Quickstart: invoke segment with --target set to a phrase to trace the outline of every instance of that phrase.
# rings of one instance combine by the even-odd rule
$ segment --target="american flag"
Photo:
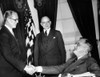
[[[1,8],[1,6],[0,9],[0,28],[1,30],[4,20],[3,14]]]
[[[34,26],[34,21],[33,21],[29,7],[25,5],[25,10],[24,15],[25,19],[24,17],[25,29],[25,39],[27,52],[27,64],[32,63],[33,60],[32,55],[33,50],[34,46],[35,35],[34,34],[34,29],[33,29],[35,25]]]

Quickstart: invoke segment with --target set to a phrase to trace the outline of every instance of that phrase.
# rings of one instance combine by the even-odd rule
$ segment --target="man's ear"
[[[40,23],[41,26],[44,24]]]
[[[50,26],[52,24],[51,20],[50,22],[49,20]]]

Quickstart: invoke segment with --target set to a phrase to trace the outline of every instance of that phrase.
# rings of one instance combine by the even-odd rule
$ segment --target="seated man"
[[[94,76],[99,77],[100,75],[100,68],[97,63],[96,60],[94,60],[91,56],[89,51],[91,50],[91,46],[90,45],[87,41],[86,39],[79,39],[81,40],[77,41],[75,49],[74,48],[73,53],[75,56],[69,59],[65,64],[56,66],[47,66],[49,67],[45,66],[40,66],[34,67],[34,71],[37,72],[39,72],[47,74],[61,74],[61,77],[65,77],[65,76],[69,77],[73,76],[75,77],[79,76],[77,77],[86,76]]]

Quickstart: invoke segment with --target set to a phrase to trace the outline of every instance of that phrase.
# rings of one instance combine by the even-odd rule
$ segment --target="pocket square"
[[[53,37],[54,40],[56,37]]]

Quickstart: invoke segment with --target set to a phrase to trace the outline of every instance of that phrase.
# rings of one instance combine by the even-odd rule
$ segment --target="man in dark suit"
[[[30,74],[32,73],[30,72],[31,68],[30,69],[29,71],[28,67],[29,68],[27,64],[26,66],[26,57],[25,53],[27,52],[23,51],[20,51],[20,48],[17,40],[13,32],[13,28],[16,28],[16,26],[18,22],[18,16],[16,12],[9,10],[7,11],[6,11],[4,15],[5,19],[4,18],[4,23],[1,30],[0,31],[0,77],[22,77],[23,74],[22,73],[26,72]]]
[[[49,28],[51,27],[51,23],[50,19],[46,16],[44,16],[43,18],[42,16],[41,22],[42,23],[40,23],[43,28],[43,31],[36,36],[36,39],[35,46],[33,54],[34,54],[34,65],[38,66],[36,65],[46,66],[59,65],[65,63],[66,59],[66,53],[63,39],[60,31]]]
[[[49,67],[45,66],[37,66],[35,70],[35,71],[47,74],[63,74],[60,76],[65,77],[65,76],[68,77],[82,77],[86,76],[86,77],[90,76],[88,77],[95,76],[93,77],[97,76],[95,77],[100,77],[100,68],[96,61],[90,56],[90,52],[89,51],[91,50],[91,46],[90,45],[86,40],[87,39],[80,39],[77,43],[75,49],[73,50],[74,56],[75,57],[70,58],[66,63],[58,66],[47,66]]]

